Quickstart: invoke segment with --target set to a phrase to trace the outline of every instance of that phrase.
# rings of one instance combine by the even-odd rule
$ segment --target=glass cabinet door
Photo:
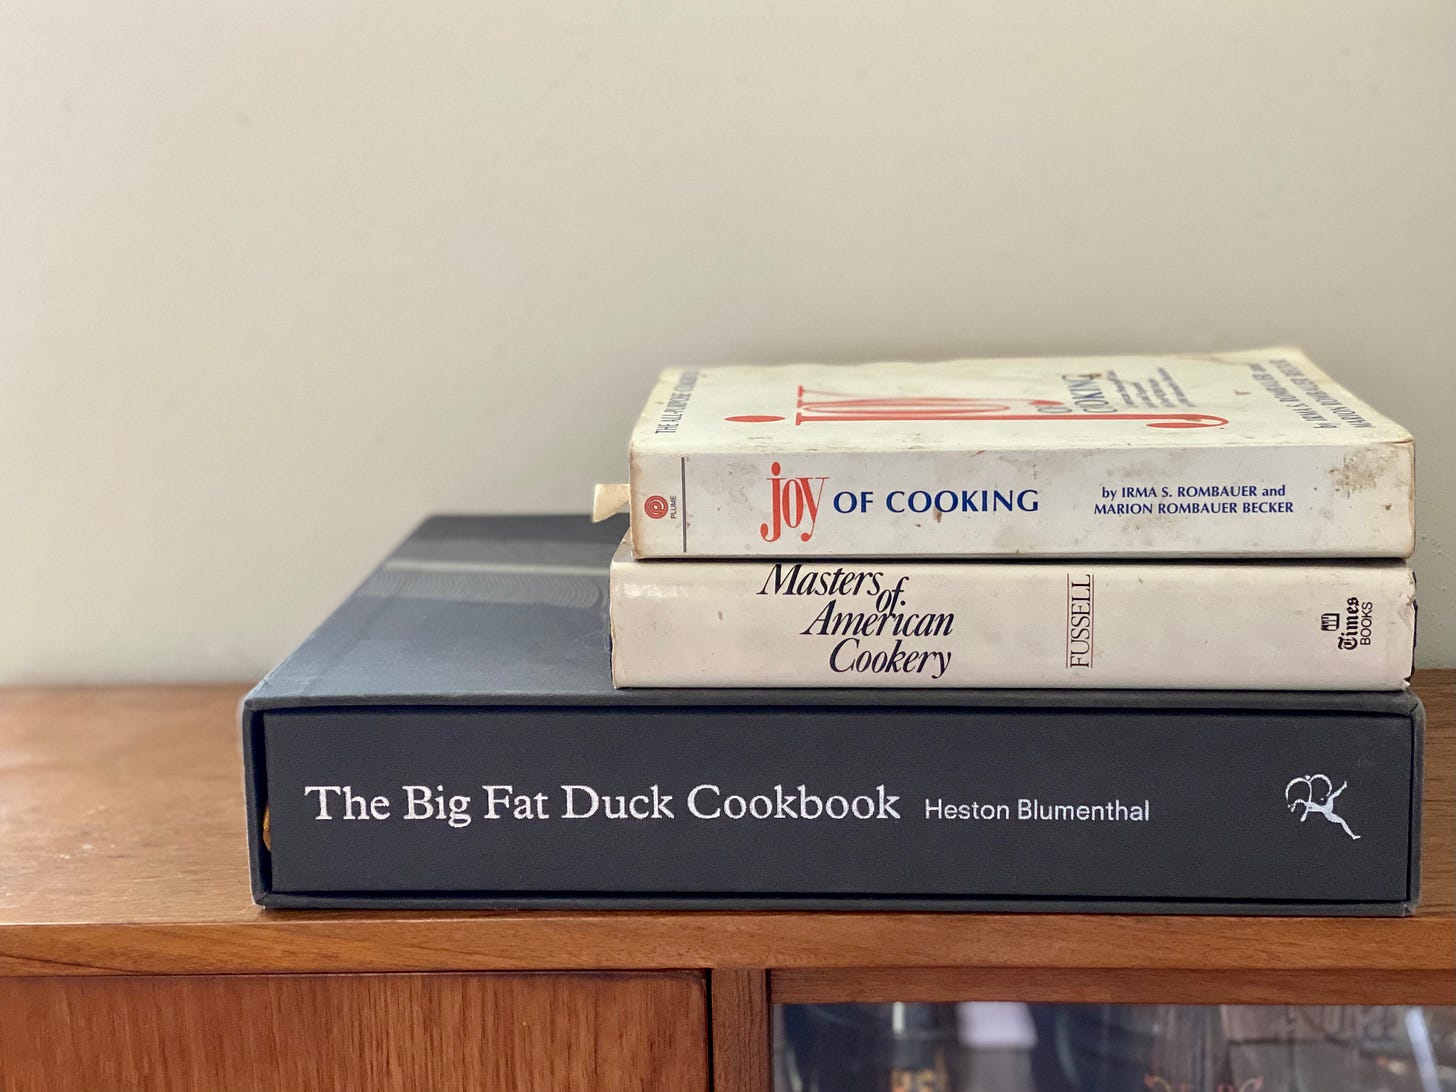
[[[1456,1008],[1377,1006],[1201,1006],[1039,1004],[970,1002],[959,1004],[889,1004],[776,1005],[774,1016],[775,1092],[1456,1092]]]

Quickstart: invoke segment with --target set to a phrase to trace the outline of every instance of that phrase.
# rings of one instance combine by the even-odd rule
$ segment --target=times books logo
[[[765,542],[774,542],[780,539],[785,529],[796,530],[803,527],[798,536],[801,542],[809,542],[814,532],[827,477],[783,477],[781,463],[776,461],[771,464],[769,481],[771,488],[770,514],[768,521],[760,525],[759,534]]]
[[[1352,596],[1346,600],[1343,611],[1325,612],[1320,615],[1320,631],[1335,633],[1337,650],[1350,651],[1373,644],[1373,603]]]

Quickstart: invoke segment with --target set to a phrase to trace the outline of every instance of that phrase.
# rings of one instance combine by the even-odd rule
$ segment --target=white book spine
[[[810,452],[787,455],[766,452],[637,453],[631,468],[632,534],[637,557],[1075,557],[1408,557],[1414,548],[1413,447],[1408,441],[1371,443],[1167,448],[1115,447],[969,452],[922,451]]]
[[[612,678],[621,687],[983,687],[1381,690],[1402,688],[1412,668],[1415,621],[1414,581],[1408,566],[1394,560],[1333,563],[1146,562],[682,561],[670,563],[636,561],[625,543],[611,567]]]

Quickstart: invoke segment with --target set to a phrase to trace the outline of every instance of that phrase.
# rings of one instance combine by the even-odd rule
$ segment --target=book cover
[[[1400,689],[1412,671],[1416,617],[1413,574],[1402,561],[1117,561],[735,560],[636,561],[626,540],[611,564],[612,677],[618,686],[1200,688],[1204,689]]]
[[[254,894],[264,905],[306,907],[560,907],[968,909],[1399,915],[1416,901],[1422,715],[1411,693],[1056,690],[838,689],[617,690],[610,681],[607,566],[624,528],[568,517],[432,518],[386,560],[336,612],[244,700],[242,720]]]
[[[1414,550],[1411,435],[1333,381],[1293,348],[1204,356],[1059,358],[850,365],[729,366],[664,372],[630,441],[630,506],[635,552],[641,558],[700,556],[1097,556],[1406,557]]]

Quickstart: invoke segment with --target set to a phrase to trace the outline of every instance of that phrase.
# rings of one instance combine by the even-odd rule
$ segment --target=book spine
[[[1303,563],[799,561],[640,562],[624,546],[611,566],[612,677],[618,687],[983,687],[1277,689],[1291,690],[1399,689],[1410,675],[1414,648],[1415,608],[1413,574],[1401,561]]]
[[[705,452],[686,456],[636,452],[631,461],[632,535],[639,558],[764,556],[1129,557],[1408,557],[1414,548],[1413,447],[1407,442],[1309,445],[1246,445],[938,453],[909,450],[856,453],[827,452],[789,456]]]
[[[1410,901],[1419,720],[1411,714],[1292,711],[1273,696],[1261,710],[1096,708],[1054,699],[1031,709],[840,706],[766,707],[312,709],[262,714],[264,802],[270,818],[268,894],[283,896],[453,895],[463,898],[664,899],[695,896],[748,906],[757,898],[1003,900],[1151,900],[1240,905],[1258,913],[1279,903],[1399,906]]]

